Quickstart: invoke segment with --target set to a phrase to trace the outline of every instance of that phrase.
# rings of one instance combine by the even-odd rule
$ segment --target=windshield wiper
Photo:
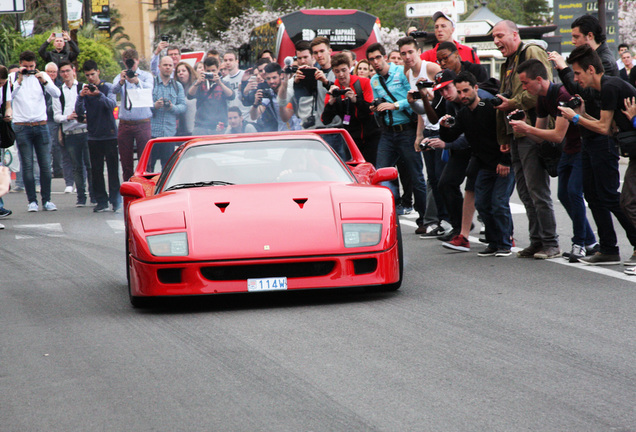
[[[219,186],[234,185],[234,183],[221,181],[212,180],[214,181],[195,182],[187,183],[183,183],[172,185],[164,191],[176,190],[174,189],[190,188],[210,186]]]

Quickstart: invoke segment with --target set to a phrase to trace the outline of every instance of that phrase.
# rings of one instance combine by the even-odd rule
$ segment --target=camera
[[[507,118],[509,121],[512,120],[522,120],[525,118],[525,114],[524,111],[517,111],[508,115]]]
[[[96,86],[92,84],[88,84],[87,87],[90,92],[94,92],[97,88]]]
[[[433,150],[433,147],[431,147],[427,140],[423,140],[419,145],[420,150],[422,151]]]
[[[85,114],[77,114],[77,121],[81,123],[85,123],[86,121],[86,119]]]
[[[433,87],[435,83],[430,81],[418,81],[416,84],[416,86],[419,90],[427,88],[431,88]]]
[[[168,42],[170,38],[169,39],[169,35],[164,34],[162,35],[161,36],[161,41],[163,41]]]
[[[409,92],[409,93],[414,100],[417,100],[422,99],[422,95],[417,91],[412,91],[414,92]]]
[[[387,102],[387,100],[383,97],[378,97],[380,98],[375,98],[372,103],[372,105],[376,108],[381,104]]]
[[[164,100],[164,104],[163,102],[165,108],[169,108],[173,105],[172,104],[170,100]]]
[[[132,69],[133,68],[135,64],[135,60],[130,58],[129,58],[124,61],[127,68],[126,72],[126,76],[129,78],[134,78],[136,74],[135,73]]]
[[[213,81],[215,78],[215,74],[213,73],[204,73],[204,78],[208,81]]]
[[[496,107],[502,104],[503,102],[503,100],[497,96],[495,96],[495,97],[491,99],[491,102],[492,106]],[[506,98],[510,98],[512,95],[510,94],[512,93],[506,92],[500,94]]]
[[[569,100],[565,102],[561,101],[559,103],[560,106],[567,107],[572,109],[576,109],[582,105],[582,100],[579,98],[575,96],[576,97],[573,97]]]
[[[309,115],[302,124],[303,129],[307,129],[312,127],[316,124],[316,120],[315,115]]]
[[[262,98],[272,99],[276,96],[274,91],[270,88],[263,88],[262,90],[261,88],[262,94]]]
[[[298,69],[298,66],[289,65],[291,66],[286,66],[284,69],[284,73],[291,75],[296,73]]]
[[[60,38],[63,37],[63,33],[59,32],[56,32],[55,35],[56,38]]]
[[[427,38],[428,34],[426,31],[414,31],[410,33],[409,36],[415,39],[422,38]]]
[[[348,90],[346,89],[333,89],[335,90],[331,91],[331,95],[334,97],[337,97],[345,95]]]
[[[456,123],[456,121],[455,117],[451,116],[446,119],[446,124],[450,127],[454,127]]]
[[[20,70],[20,73],[23,75],[33,75],[37,74],[37,70],[28,70],[25,68],[24,68]]]

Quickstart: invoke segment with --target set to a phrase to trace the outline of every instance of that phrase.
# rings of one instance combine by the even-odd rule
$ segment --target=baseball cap
[[[435,22],[439,19],[437,18],[443,17],[446,19],[451,22],[452,26],[455,27],[455,22],[445,13],[441,11],[437,11],[433,16],[433,22]]]
[[[454,71],[448,69],[444,69],[435,75],[435,85],[433,88],[434,92],[446,86],[450,83],[455,79],[457,75]]]

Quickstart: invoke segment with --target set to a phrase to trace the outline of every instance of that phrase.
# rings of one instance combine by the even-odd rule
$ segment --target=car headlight
[[[352,223],[346,223],[342,225],[343,231],[344,244],[346,248],[372,246],[377,245],[380,241],[382,226],[381,224],[374,224],[360,223],[356,224]]]
[[[146,238],[151,254],[155,256],[188,256],[188,246],[187,235],[184,231],[179,233],[155,235],[146,237]]]

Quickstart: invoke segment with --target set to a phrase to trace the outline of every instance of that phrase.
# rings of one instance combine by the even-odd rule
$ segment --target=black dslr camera
[[[315,115],[310,115],[303,121],[302,126],[303,129],[308,129],[316,125],[316,119]]]
[[[38,71],[34,69],[35,70],[28,70],[25,68],[24,68],[20,70],[20,73],[23,75],[34,75],[38,73]]]
[[[410,33],[407,35],[415,39],[423,38],[427,38],[428,34],[426,31],[414,31]]]
[[[127,78],[131,79],[135,77],[136,74],[135,73],[132,69],[133,68],[135,64],[135,60],[130,58],[125,60],[125,64],[127,68],[126,73]]]
[[[97,88],[94,84],[88,84],[87,87],[90,92],[94,92]]]
[[[503,102],[503,100],[497,96],[496,96],[490,100],[492,101],[491,102],[492,106],[496,107],[502,104]],[[501,95],[508,99],[509,98],[512,96],[511,93],[507,92],[503,92],[505,93],[501,93]]]
[[[523,111],[517,111],[507,115],[507,119],[510,121],[511,120],[523,120],[525,117],[525,112]]]
[[[276,95],[273,89],[269,88],[262,88],[261,90],[262,94],[262,98],[266,98],[271,100],[271,99],[275,98]]]
[[[578,97],[574,96],[576,97],[573,97],[569,100],[565,102],[561,101],[559,103],[560,106],[567,107],[572,109],[576,109],[582,105],[582,100]]]
[[[372,103],[372,105],[376,108],[381,104],[387,102],[387,100],[383,97],[378,97],[380,98],[375,98]]]
[[[334,89],[331,93],[331,94],[333,97],[337,97],[345,95],[348,90],[344,89]]]
[[[431,88],[433,87],[435,83],[430,81],[419,81],[416,83],[416,87],[420,90],[427,88]]]

